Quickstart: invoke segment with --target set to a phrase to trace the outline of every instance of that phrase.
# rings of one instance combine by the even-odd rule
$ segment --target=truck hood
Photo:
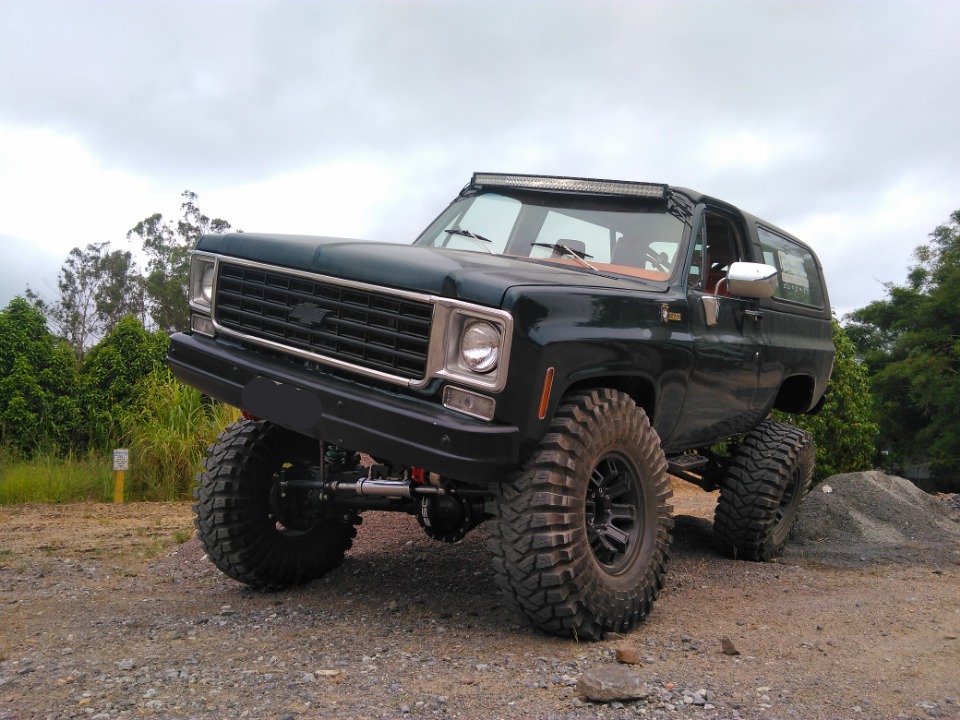
[[[598,273],[587,269],[570,268],[554,264],[492,254],[330,237],[243,233],[202,236],[196,248],[200,251],[377,285],[431,294],[500,308],[505,292],[516,286],[555,286],[662,291],[662,284]]]

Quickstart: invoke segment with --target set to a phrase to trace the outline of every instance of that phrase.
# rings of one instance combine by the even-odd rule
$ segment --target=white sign
[[[115,449],[113,452],[113,467],[114,471],[125,471],[129,469],[129,449]]]

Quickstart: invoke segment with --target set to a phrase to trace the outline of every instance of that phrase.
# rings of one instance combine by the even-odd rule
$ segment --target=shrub
[[[118,322],[114,329],[86,355],[81,372],[81,396],[86,419],[87,441],[90,446],[105,450],[120,440],[123,431],[120,420],[135,403],[142,401],[140,386],[144,379],[164,367],[164,358],[169,342],[165,333],[149,333],[136,317],[127,316]]]
[[[69,449],[81,424],[81,415],[77,401],[77,374],[72,352],[66,344],[53,336],[48,329],[43,314],[24,299],[17,297],[0,314],[0,439],[8,454],[29,458],[41,450],[57,451]]]
[[[198,391],[179,382],[166,367],[148,375],[139,386],[134,406],[122,415],[121,421],[124,431],[124,437],[131,454],[128,481],[130,496],[143,500],[171,500],[188,498],[205,448],[212,443],[221,430],[238,417],[238,410],[203,397]]]

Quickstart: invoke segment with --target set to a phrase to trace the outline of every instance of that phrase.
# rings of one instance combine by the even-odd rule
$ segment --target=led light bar
[[[475,187],[496,187],[556,191],[578,192],[658,199],[666,198],[667,185],[663,184],[567,177],[490,173],[474,173],[471,185]]]

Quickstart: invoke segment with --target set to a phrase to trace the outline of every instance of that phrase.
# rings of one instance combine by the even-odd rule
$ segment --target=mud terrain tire
[[[540,629],[552,634],[597,640],[607,631],[627,631],[645,617],[662,589],[673,523],[666,463],[657,435],[644,413],[626,394],[611,390],[595,390],[565,398],[537,452],[521,472],[499,486],[488,507],[491,551],[497,579],[507,598]]]
[[[802,501],[810,489],[813,474],[815,447],[812,436],[797,427],[767,420],[748,434],[733,455],[724,474],[714,521],[714,534],[724,549],[735,558],[756,561],[766,561],[778,554],[786,542]]]
[[[334,510],[315,509],[295,492],[284,495],[279,491],[279,472],[285,466],[316,465],[321,462],[318,442],[267,422],[242,420],[228,427],[207,451],[195,490],[195,524],[200,539],[209,557],[223,573],[243,583],[260,588],[275,588],[305,583],[322,575],[340,564],[356,533],[354,525],[360,522],[359,516]]]

